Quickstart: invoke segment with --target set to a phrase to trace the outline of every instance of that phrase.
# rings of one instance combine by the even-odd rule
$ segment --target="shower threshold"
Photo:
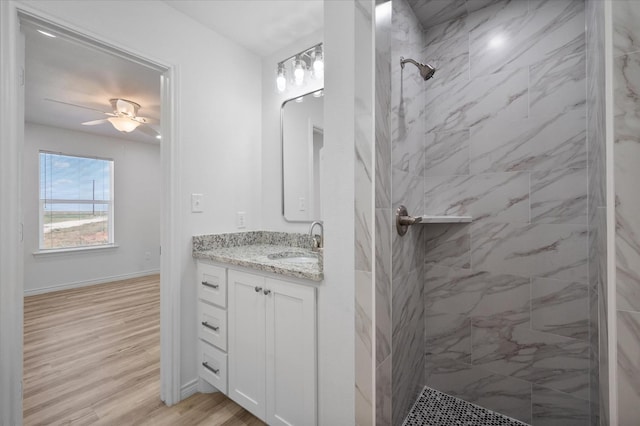
[[[411,410],[403,422],[403,426],[529,426],[527,424],[443,393],[425,386]]]

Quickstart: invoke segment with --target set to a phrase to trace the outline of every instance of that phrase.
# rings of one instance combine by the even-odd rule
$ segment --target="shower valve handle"
[[[405,235],[407,231],[409,226],[419,223],[423,220],[421,216],[415,217],[409,215],[407,210],[405,206],[401,205],[396,211],[396,228],[399,235],[401,236]]]

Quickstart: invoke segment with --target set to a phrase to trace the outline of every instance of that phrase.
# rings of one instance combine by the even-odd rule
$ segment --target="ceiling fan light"
[[[130,119],[126,117],[111,117],[107,119],[118,131],[124,132],[128,133],[133,131],[142,123]]]

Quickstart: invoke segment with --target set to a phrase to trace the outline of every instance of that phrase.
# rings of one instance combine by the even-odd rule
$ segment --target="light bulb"
[[[317,58],[313,65],[314,69],[314,76],[318,79],[322,79],[324,76],[324,62],[321,60],[317,60]]]
[[[295,67],[294,74],[295,83],[297,86],[301,86],[303,84],[305,71],[303,65],[302,60],[298,59],[297,59],[295,63]]]
[[[280,63],[279,65],[278,63],[278,74],[276,79],[276,83],[278,91],[281,92],[285,92],[287,83],[286,78],[286,73],[284,68],[284,64]]]
[[[324,75],[324,66],[323,55],[322,50],[320,46],[316,47],[314,63],[313,62],[314,75],[316,79],[323,79]]]
[[[279,92],[284,92],[286,89],[286,78],[283,76],[285,75],[279,74],[276,80],[277,88]]]

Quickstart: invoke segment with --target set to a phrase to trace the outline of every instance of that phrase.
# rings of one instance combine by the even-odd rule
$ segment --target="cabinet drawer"
[[[226,395],[227,393],[227,355],[223,352],[203,341],[199,341],[199,355],[198,359],[199,365],[199,375],[200,377]]]
[[[226,311],[218,307],[201,302],[198,302],[198,323],[199,327],[198,336],[202,339],[224,351],[227,351],[227,320]]]
[[[215,304],[226,309],[226,269],[201,262],[198,262],[197,274],[198,278],[198,297],[202,300]]]

